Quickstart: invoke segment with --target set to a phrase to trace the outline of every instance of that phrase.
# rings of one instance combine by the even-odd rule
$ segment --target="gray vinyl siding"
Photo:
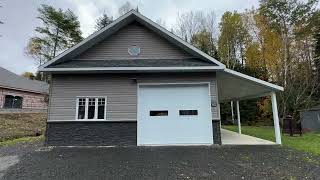
[[[192,56],[183,50],[168,41],[152,31],[136,23],[125,26],[117,32],[101,42],[95,45],[74,59],[93,60],[107,60],[128,59],[151,58],[156,59],[160,58],[165,59],[180,59],[192,57]],[[133,46],[131,45],[136,45],[140,47],[141,51],[140,55],[136,56],[130,56],[128,53],[128,47]]]
[[[134,79],[135,77],[138,83],[172,83],[181,82],[179,83],[188,82],[210,82],[211,84],[210,90],[212,99],[217,101],[217,93],[215,73],[159,73],[155,74],[94,74],[78,75],[74,74],[64,75],[54,75],[52,76],[49,113],[49,120],[75,120],[76,106],[76,96],[107,96],[107,120],[120,121],[136,121],[137,113],[137,84]],[[212,110],[213,118],[218,120],[218,108],[214,107]]]

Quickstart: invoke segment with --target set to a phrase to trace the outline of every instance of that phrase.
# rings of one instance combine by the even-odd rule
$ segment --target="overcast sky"
[[[47,4],[52,5],[57,8],[70,9],[78,16],[81,24],[81,29],[85,38],[94,31],[94,27],[95,19],[101,15],[104,11],[110,16],[117,17],[118,8],[127,1],[125,0],[0,0],[0,4],[3,8],[0,8],[0,20],[4,22],[4,24],[0,25],[0,46],[0,66],[16,73],[20,74],[26,71],[30,71],[35,72],[37,68],[34,60],[32,58],[25,56],[25,48],[29,38],[35,35],[34,28],[40,24],[40,21],[36,18],[38,14],[36,9],[42,4]],[[223,12],[236,10],[240,12],[250,8],[258,6],[258,0],[173,0],[163,0],[159,1],[149,0],[131,0],[130,3],[139,7],[139,12],[155,21],[161,19],[165,22],[166,28],[171,29],[174,25],[178,14],[192,10],[198,10],[209,11],[213,10],[216,14],[217,18],[220,18]]]

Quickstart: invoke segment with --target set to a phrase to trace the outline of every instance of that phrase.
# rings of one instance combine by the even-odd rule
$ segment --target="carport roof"
[[[270,94],[270,92],[279,91],[284,91],[283,87],[264,81],[244,74],[225,68],[223,71],[217,71],[217,79],[218,89],[219,101],[222,102],[237,100],[247,99],[265,96]]]

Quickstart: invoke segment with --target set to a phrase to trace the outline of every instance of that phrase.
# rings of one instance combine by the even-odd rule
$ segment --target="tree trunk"
[[[59,28],[58,29],[57,27],[56,32],[54,43],[53,55],[52,59],[53,58],[56,56],[56,53],[58,42]]]

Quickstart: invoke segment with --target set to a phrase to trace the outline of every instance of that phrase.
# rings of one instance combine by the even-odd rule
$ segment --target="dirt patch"
[[[46,122],[46,113],[13,113],[11,114],[0,114],[0,142],[13,139],[30,136],[39,136],[43,134],[44,134],[45,130]]]

